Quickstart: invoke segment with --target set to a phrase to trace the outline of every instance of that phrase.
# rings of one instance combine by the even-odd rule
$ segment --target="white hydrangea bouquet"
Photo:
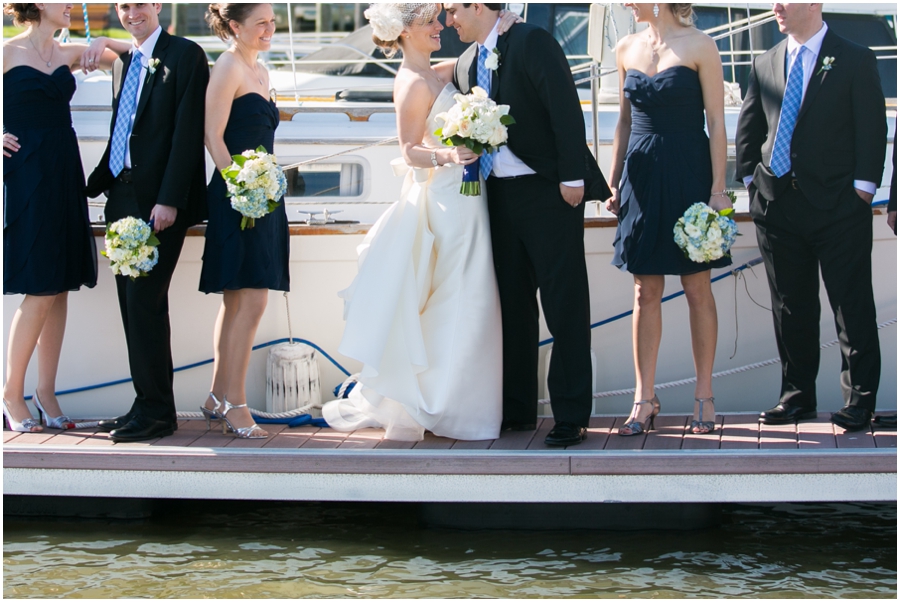
[[[232,156],[233,163],[221,172],[231,199],[231,207],[242,215],[241,230],[255,227],[255,220],[263,217],[274,211],[287,190],[287,182],[282,169],[278,164],[275,156],[267,153],[265,148],[260,146],[255,151],[251,150]]]
[[[688,208],[683,217],[678,220],[674,228],[674,239],[676,243],[690,260],[699,263],[708,263],[729,255],[730,249],[739,234],[734,220],[730,217],[734,210],[730,208],[717,211],[703,203],[695,203]]]
[[[105,250],[101,253],[111,261],[110,266],[115,275],[129,276],[133,280],[147,275],[158,262],[158,249],[159,241],[148,224],[142,220],[134,217],[126,217],[108,225],[105,237]]]
[[[436,115],[445,125],[434,133],[447,146],[465,146],[480,156],[484,152],[492,153],[498,148],[506,144],[508,135],[507,126],[514,124],[515,120],[509,113],[509,105],[499,105],[490,98],[485,90],[476,86],[469,95],[455,94],[456,103],[449,111]],[[480,158],[472,164],[465,166],[460,194],[468,196],[478,196],[481,192],[479,176]]]

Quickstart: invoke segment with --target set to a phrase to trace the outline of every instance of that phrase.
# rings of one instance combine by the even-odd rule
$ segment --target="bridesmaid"
[[[255,220],[255,227],[240,230],[241,215],[232,209],[220,171],[232,164],[231,156],[262,145],[271,154],[279,115],[274,102],[270,100],[268,71],[258,62],[258,52],[269,50],[276,24],[272,4],[219,3],[209,5],[207,20],[214,33],[232,44],[217,60],[213,68],[207,93],[206,116],[206,145],[218,169],[208,187],[209,216],[200,285],[203,293],[224,293],[214,335],[215,359],[211,391],[202,411],[208,420],[222,420],[240,438],[266,438],[268,433],[255,424],[246,404],[245,384],[253,341],[266,306],[269,290],[289,291],[289,230],[283,201],[272,214]]]
[[[3,393],[4,416],[12,431],[37,432],[45,428],[71,428],[73,422],[63,414],[55,394],[56,377],[66,323],[68,292],[97,285],[97,257],[84,190],[85,180],[76,136],[72,127],[69,103],[77,86],[71,71],[79,69],[111,68],[118,52],[127,52],[129,43],[100,39],[91,47],[81,44],[62,44],[53,39],[54,32],[69,27],[72,4],[5,3],[3,11],[26,30],[3,44],[4,170],[4,294],[25,296],[13,319],[9,333],[6,380]],[[38,358],[38,383],[33,398],[41,420],[34,420],[26,403],[24,387],[27,368],[36,347]]]
[[[692,26],[692,5],[683,3],[629,4],[637,22],[650,25],[646,30],[624,37],[617,46],[616,55],[622,88],[619,119],[613,142],[612,183],[617,183],[607,207],[619,217],[613,264],[632,273],[635,284],[633,338],[636,381],[635,401],[630,417],[617,433],[624,436],[640,435],[651,427],[661,405],[653,389],[662,330],[661,302],[666,274],[679,275],[688,302],[694,364],[697,378],[692,433],[705,434],[715,431],[715,411],[711,379],[717,340],[717,310],[710,283],[710,269],[730,265],[730,257],[702,265],[688,260],[674,242],[673,226],[691,204],[704,202],[717,211],[732,206],[725,192],[726,146],[723,72],[716,44],[710,37]],[[710,135],[704,133],[704,117]]]

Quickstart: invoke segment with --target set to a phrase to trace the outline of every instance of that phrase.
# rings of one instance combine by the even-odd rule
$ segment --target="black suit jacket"
[[[585,180],[585,200],[604,200],[611,196],[607,183],[586,144],[583,113],[568,63],[560,46],[546,30],[521,22],[498,38],[497,49],[500,54],[500,66],[493,74],[491,97],[500,104],[507,104],[516,123],[509,127],[508,144],[511,151],[537,174],[554,182]],[[454,84],[464,93],[469,93],[477,81],[477,44],[473,44],[459,57],[454,74]]]
[[[884,165],[887,130],[884,99],[874,53],[839,36],[828,29],[799,113],[791,144],[792,170],[803,193],[812,204],[823,210],[833,209],[852,190],[854,179],[880,184]],[[786,57],[787,39],[754,61],[736,135],[737,175],[740,179],[751,175],[757,191],[768,201],[775,199],[790,185],[791,173],[777,179],[769,168],[786,82]],[[832,70],[820,70],[824,57],[833,57]]]
[[[147,220],[154,205],[160,204],[178,208],[177,224],[186,227],[203,221],[206,217],[206,188],[204,134],[206,88],[209,80],[209,70],[205,52],[195,43],[162,31],[154,49],[152,58],[160,60],[154,74],[147,73],[138,103],[130,143],[134,187],[143,220]],[[111,188],[114,178],[108,167],[110,148],[108,144],[100,163],[89,177],[87,187],[88,196],[95,197]],[[118,109],[121,88],[132,58],[131,52],[122,55],[113,65],[113,98],[110,143]]]

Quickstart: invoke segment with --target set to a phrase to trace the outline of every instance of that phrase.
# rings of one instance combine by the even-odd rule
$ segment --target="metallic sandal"
[[[218,416],[221,418],[223,426],[223,434],[228,434],[226,429],[230,428],[238,439],[260,439],[267,438],[268,434],[260,427],[255,423],[247,427],[237,428],[232,425],[226,415],[232,410],[240,408],[246,408],[248,404],[234,405],[228,402],[227,398],[224,398],[222,402],[225,411]]]
[[[702,421],[704,404],[708,402],[714,406],[715,397],[709,397],[707,398],[695,398],[695,404],[699,404],[698,416],[701,420],[692,420],[690,428],[690,432],[693,434],[710,434],[714,432],[716,428],[716,424],[715,420],[711,421]]]
[[[40,423],[40,421],[31,417],[25,419],[20,423],[13,418],[9,409],[7,400],[3,399],[3,413],[6,421],[11,431],[26,433],[42,432],[43,428]]]
[[[32,399],[38,411],[40,420],[44,427],[62,430],[75,429],[75,422],[67,416],[63,415],[53,418],[49,417],[48,413],[44,409],[39,399],[37,391],[35,391]]]
[[[661,405],[656,394],[652,400],[642,400],[634,402],[634,406],[639,406],[645,404],[651,404],[653,408],[651,413],[643,423],[635,421],[623,424],[618,430],[618,435],[623,436],[636,436],[653,429],[654,427],[655,416],[660,413]]]
[[[211,427],[211,422],[215,420],[218,421],[222,421],[223,417],[219,410],[223,407],[223,403],[219,401],[212,391],[209,396],[214,402],[214,406],[211,410],[204,405],[200,406],[200,409],[207,423],[207,431],[209,431]]]

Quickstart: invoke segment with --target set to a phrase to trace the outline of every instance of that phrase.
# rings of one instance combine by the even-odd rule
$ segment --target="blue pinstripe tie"
[[[801,46],[798,51],[789,75],[783,100],[781,113],[770,163],[770,167],[776,176],[780,177],[788,173],[791,169],[791,158],[790,154],[792,135],[794,131],[802,101],[804,77],[803,58],[806,48]]]
[[[140,50],[135,49],[132,58],[121,92],[110,150],[109,167],[112,174],[117,177],[124,168],[127,144],[132,128],[132,116],[134,115],[137,103],[137,94],[142,67]]]
[[[490,95],[491,91],[492,75],[491,71],[485,66],[485,62],[490,53],[485,46],[481,46],[479,54],[477,77],[478,86],[486,91]],[[480,169],[482,177],[487,180],[492,170],[494,159],[493,154],[483,152],[480,161]]]

